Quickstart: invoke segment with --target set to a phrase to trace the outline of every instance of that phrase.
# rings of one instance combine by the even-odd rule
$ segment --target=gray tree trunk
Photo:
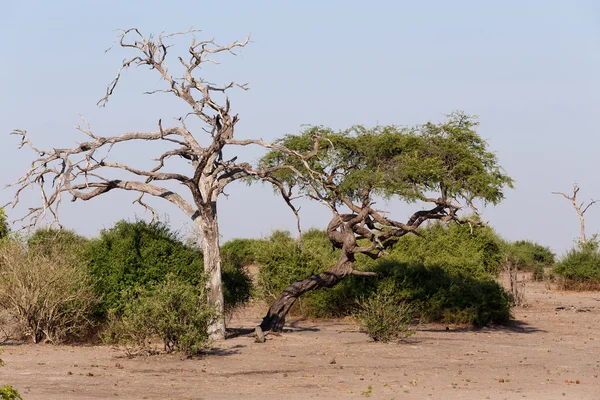
[[[214,306],[217,313],[217,317],[209,327],[209,335],[212,340],[221,340],[225,338],[224,300],[223,296],[221,272],[221,259],[219,241],[219,231],[216,210],[216,201],[212,207],[207,207],[196,220],[201,235],[200,242],[204,260],[204,270],[208,277],[206,287],[208,291],[207,295],[209,304]]]

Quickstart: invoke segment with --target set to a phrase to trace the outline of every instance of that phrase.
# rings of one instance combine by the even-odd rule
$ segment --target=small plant
[[[410,329],[410,325],[413,319],[412,307],[401,299],[391,286],[386,286],[380,291],[375,293],[359,302],[359,309],[356,314],[356,317],[360,323],[364,331],[375,341],[388,342],[414,335],[415,331]]]
[[[22,398],[19,393],[16,389],[9,385],[5,385],[7,386],[0,387],[0,399],[5,400],[22,400]]]
[[[104,341],[112,343],[132,344],[144,349],[152,337],[158,337],[164,342],[164,347],[167,352],[181,351],[188,355],[195,355],[201,352],[209,343],[208,327],[216,315],[213,309],[207,305],[207,300],[204,290],[204,285],[195,286],[177,279],[174,275],[168,275],[163,283],[156,285],[149,290],[144,288],[139,288],[127,292],[123,298],[123,310],[120,316],[113,312],[109,313],[109,326],[103,334]]]
[[[370,384],[367,389],[368,390],[363,391],[361,394],[366,397],[370,397],[372,393],[372,387]]]

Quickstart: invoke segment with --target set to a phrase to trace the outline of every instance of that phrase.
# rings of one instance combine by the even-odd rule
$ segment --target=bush
[[[203,283],[195,285],[181,281],[176,275],[170,274],[161,283],[153,285],[150,290],[144,287],[138,287],[127,292],[123,298],[123,307],[120,316],[113,311],[109,314],[109,322],[108,327],[103,334],[104,340],[110,343],[131,344],[145,348],[151,338],[158,337],[162,340],[166,351],[181,351],[188,355],[196,355],[209,344],[208,327],[216,315],[213,309],[207,305],[207,301]]]
[[[261,296],[269,302],[274,301],[284,289],[294,282],[326,270],[335,264],[339,256],[339,251],[332,251],[332,246],[325,232],[313,229],[306,232],[303,236],[302,244],[292,237],[289,232],[276,231],[266,240],[258,242],[256,246],[256,261],[260,265],[259,276],[259,289]],[[339,297],[331,294],[337,293],[339,285],[329,290],[308,292],[297,300],[292,311],[301,310],[302,315],[316,317],[338,316],[337,306],[333,306]],[[344,302],[354,303],[355,298],[347,298]]]
[[[510,297],[495,280],[500,270],[502,258],[501,240],[491,228],[474,228],[467,225],[452,224],[448,226],[434,224],[419,230],[421,237],[410,235],[402,237],[386,258],[377,260],[361,257],[357,258],[357,269],[375,271],[379,274],[374,278],[350,276],[331,289],[313,291],[305,294],[295,304],[295,311],[306,317],[341,317],[357,313],[357,299],[368,299],[375,294],[393,287],[399,297],[411,305],[415,314],[425,320],[479,325],[508,322],[510,315]],[[312,230],[303,236],[303,247],[286,232],[276,232],[268,239],[257,244],[257,261],[260,265],[259,282],[260,293],[269,301],[273,300],[290,284],[330,268],[338,261],[339,251],[333,251],[325,232]]]
[[[89,334],[93,324],[91,316],[98,299],[93,292],[83,256],[83,251],[86,240],[72,232],[52,229],[38,230],[26,243],[16,239],[5,240],[0,245],[0,307],[8,311],[15,319],[23,335],[31,337],[35,343],[46,340],[56,343],[83,339]]]
[[[438,267],[453,273],[462,273],[478,278],[486,278],[497,276],[501,270],[502,256],[502,239],[489,227],[473,227],[468,224],[450,224],[434,223],[419,230],[420,237],[415,235],[407,235],[401,238],[390,253],[391,259],[404,263],[417,264],[426,267]]]
[[[234,308],[249,301],[253,292],[253,285],[252,280],[245,268],[247,266],[254,263],[255,248],[257,241],[249,239],[235,239],[224,244],[221,248],[223,290],[226,314],[230,314]]]
[[[0,209],[0,239],[7,237],[10,231],[10,229],[7,220],[6,214],[3,208],[1,206]]]
[[[516,265],[519,270],[532,272],[535,280],[543,280],[545,269],[553,267],[555,262],[555,254],[548,248],[534,242],[522,240],[504,244],[504,250],[505,256],[509,257]]]
[[[563,284],[566,289],[596,289],[600,288],[600,243],[595,237],[584,244],[580,242],[563,256],[556,265],[554,270],[556,274],[563,278]]]
[[[511,297],[492,277],[478,276],[457,271],[455,267],[451,270],[437,266],[425,266],[421,264],[409,264],[391,260],[387,260],[379,263],[375,271],[379,274],[374,291],[378,292],[390,286],[395,287],[397,295],[413,306],[415,314],[424,322],[438,322],[462,324],[471,324],[475,326],[481,326],[491,323],[507,323],[510,318]]]
[[[355,316],[361,325],[362,329],[375,341],[380,341],[385,343],[410,336],[416,332],[410,329],[410,325],[413,319],[413,314],[412,307],[399,296],[394,286],[388,285],[359,301],[359,307]]]
[[[104,296],[97,312],[102,316],[106,316],[109,309],[113,309],[118,313],[124,310],[125,305],[122,294],[137,288],[144,288],[148,290],[165,280],[166,274],[172,274],[184,282],[196,286],[203,284],[203,257],[198,249],[185,245],[176,234],[172,232],[166,224],[159,222],[149,224],[139,220],[135,222],[118,221],[113,228],[102,231],[99,238],[92,240],[87,252],[90,273],[94,279],[94,288],[97,294]]]

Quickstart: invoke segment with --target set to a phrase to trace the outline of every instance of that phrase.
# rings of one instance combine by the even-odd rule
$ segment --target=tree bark
[[[206,285],[208,301],[209,305],[214,306],[217,313],[217,317],[209,327],[208,332],[212,340],[221,340],[225,338],[225,333],[226,329],[224,315],[224,301],[222,288],[221,267],[221,259],[219,241],[219,231],[216,206],[215,202],[201,211],[196,223],[200,230],[201,235],[200,242],[203,254],[204,266],[204,270],[208,277]]]
[[[321,288],[330,288],[336,285],[340,282],[348,275],[352,273],[353,260],[349,260],[343,253],[335,267],[327,271],[312,276],[303,280],[295,282],[286,288],[271,306],[259,327],[261,331],[282,332],[287,314],[295,302],[300,296],[309,291]],[[263,332],[258,332],[259,337]]]

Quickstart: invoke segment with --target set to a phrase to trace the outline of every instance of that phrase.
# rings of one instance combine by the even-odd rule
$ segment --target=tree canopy
[[[289,165],[293,167],[280,170],[274,174],[284,184],[295,187],[308,196],[335,205],[345,204],[349,201],[361,201],[368,197],[380,195],[387,198],[396,197],[408,202],[431,201],[431,192],[437,192],[448,200],[463,200],[470,204],[476,199],[495,204],[503,199],[505,187],[512,187],[513,180],[506,175],[498,163],[496,155],[487,149],[487,143],[476,133],[477,119],[460,112],[450,114],[447,121],[442,123],[428,123],[415,127],[380,126],[369,129],[359,125],[346,130],[336,131],[321,127],[311,127],[298,134],[286,135],[276,143],[294,152],[305,153],[314,152],[314,156],[302,158],[288,152],[274,149],[261,160],[262,166],[269,167]]]

